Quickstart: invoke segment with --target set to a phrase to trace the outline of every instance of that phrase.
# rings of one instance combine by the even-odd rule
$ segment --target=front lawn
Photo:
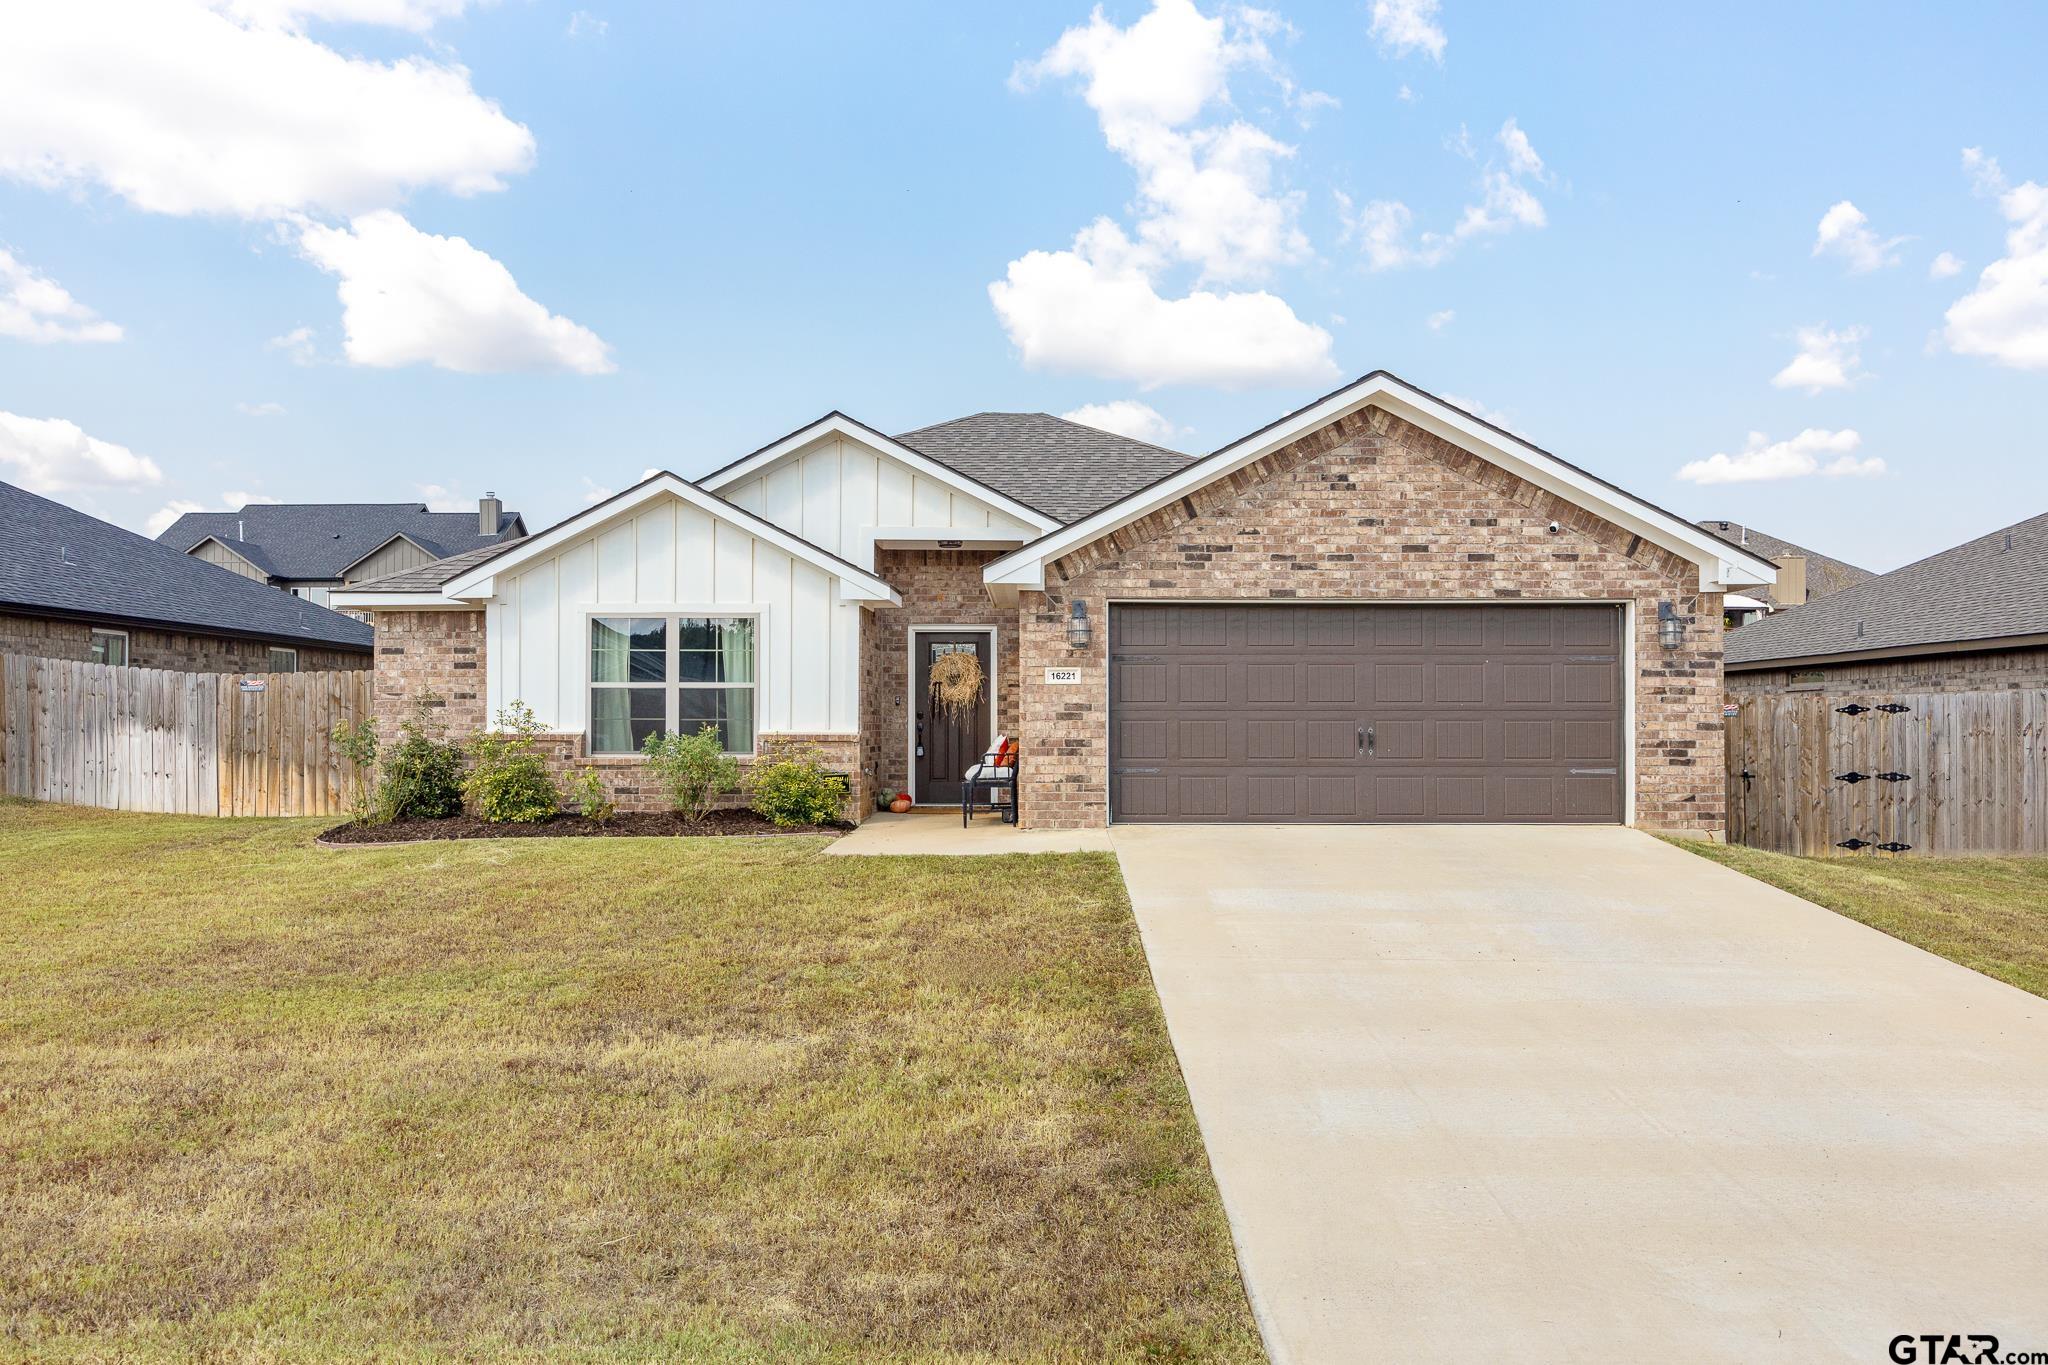
[[[2048,997],[2048,857],[1803,858],[1737,846],[1673,839],[1680,846],[1939,955],[2040,996]]]
[[[962,859],[823,858],[819,838],[526,840],[330,850],[310,842],[325,821],[231,821],[124,815],[0,801],[0,1356],[32,1358],[1053,1361],[1262,1359],[1219,1204],[1113,861],[1103,855]]]

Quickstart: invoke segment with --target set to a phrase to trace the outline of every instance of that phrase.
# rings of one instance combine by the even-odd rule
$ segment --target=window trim
[[[681,689],[718,691],[750,689],[754,698],[751,748],[725,751],[735,758],[757,758],[763,729],[763,701],[767,694],[765,645],[768,637],[768,608],[761,604],[610,604],[586,607],[582,633],[582,661],[585,753],[589,758],[603,760],[640,758],[640,751],[600,752],[595,748],[595,691],[600,690],[660,690],[664,698],[663,732],[675,734],[679,721],[678,693]],[[682,619],[747,620],[753,625],[754,677],[750,683],[686,682],[679,680],[680,631],[676,623]],[[665,620],[664,678],[660,683],[635,682],[601,683],[592,678],[594,624],[597,620],[615,618]]]
[[[89,626],[89,649],[93,643],[93,637],[103,636],[119,638],[122,642],[122,658],[119,664],[109,665],[117,667],[131,666],[132,657],[132,640],[127,630],[100,626]],[[94,662],[105,662],[103,659]]]
[[[300,671],[300,651],[295,647],[289,647],[270,645],[268,649],[267,662],[267,671],[275,673],[280,672],[296,673]],[[289,654],[292,665],[287,669],[277,668],[277,656],[281,654]]]

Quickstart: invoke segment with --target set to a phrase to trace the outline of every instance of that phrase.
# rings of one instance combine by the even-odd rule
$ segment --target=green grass
[[[1673,839],[1675,844],[1934,953],[2035,994],[2048,998],[2048,857],[1804,858],[1730,845]]]
[[[206,821],[0,802],[0,1355],[10,1359],[932,1361],[1252,1361],[1262,1359],[1217,1197],[1113,861],[1102,855],[963,860],[822,858],[819,839],[533,840],[328,851],[310,843],[321,821]]]

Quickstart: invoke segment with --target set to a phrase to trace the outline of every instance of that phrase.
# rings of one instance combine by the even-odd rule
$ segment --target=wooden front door
[[[986,751],[991,741],[989,691],[994,684],[988,634],[977,632],[915,632],[916,662],[911,708],[914,719],[914,763],[913,796],[919,804],[957,804],[962,797],[963,775]],[[936,659],[958,650],[975,654],[985,680],[983,699],[967,711],[947,716],[936,711],[930,695],[930,667]]]

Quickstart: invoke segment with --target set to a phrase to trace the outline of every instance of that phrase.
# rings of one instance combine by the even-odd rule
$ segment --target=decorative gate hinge
[[[1841,782],[1853,785],[1870,779],[1869,775],[1856,771],[1836,775],[1835,780]]]
[[[1900,782],[1910,780],[1910,775],[1901,772],[1887,771],[1876,775],[1878,779],[1888,782]]]
[[[1857,837],[1853,837],[1839,842],[1837,846],[1853,851],[1859,851],[1864,848],[1873,846],[1871,842]]]
[[[1859,703],[1851,703],[1835,708],[1837,712],[1851,716],[1857,716],[1865,713],[1872,709]]]
[[[1876,710],[1890,714],[1899,714],[1908,712],[1912,709],[1906,705],[1895,703],[1884,703],[1875,707]]]
[[[1875,845],[1879,850],[1892,853],[1902,853],[1909,850],[1912,846],[1906,843],[1895,841],[1889,841]]]

